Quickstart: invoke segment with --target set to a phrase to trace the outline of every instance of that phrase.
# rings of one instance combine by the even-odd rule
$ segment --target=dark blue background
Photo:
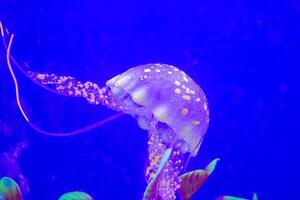
[[[133,66],[141,64],[158,62],[171,64],[179,67],[192,77],[203,89],[207,96],[211,115],[210,126],[198,156],[191,161],[189,169],[203,168],[208,162],[216,157],[222,158],[216,169],[205,185],[197,194],[194,199],[213,199],[220,195],[228,194],[249,198],[253,192],[257,192],[260,199],[296,199],[300,187],[298,174],[299,148],[299,83],[299,37],[300,31],[299,22],[300,4],[297,0],[275,1],[268,0],[240,1],[236,0],[222,1],[162,1],[84,1],[80,0],[66,1],[53,0],[45,1],[15,1],[2,0],[0,7],[0,19],[15,36],[12,53],[23,66],[25,62],[35,71],[71,75],[83,81],[89,80],[104,86],[105,81]],[[2,126],[0,134],[1,152],[6,151],[14,146],[17,141],[28,139],[29,145],[20,158],[21,167],[30,184],[31,192],[27,199],[56,199],[64,192],[82,189],[98,199],[140,199],[146,186],[143,175],[147,156],[147,133],[139,129],[134,119],[127,115],[86,134],[70,138],[56,138],[40,135],[29,128],[16,107],[12,80],[6,67],[4,50],[1,46],[0,63],[0,114]],[[47,130],[56,131],[74,130],[114,114],[104,107],[89,105],[82,99],[62,97],[41,89],[17,71],[24,106],[33,122]]]

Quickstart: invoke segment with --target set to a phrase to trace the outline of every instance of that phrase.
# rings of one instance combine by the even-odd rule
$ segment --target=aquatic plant
[[[195,193],[202,187],[214,170],[218,161],[221,159],[216,158],[207,165],[204,169],[200,169],[188,172],[180,176],[180,187],[178,192],[180,199],[185,200],[190,200]],[[22,196],[20,190],[18,190],[18,185],[10,178],[6,177],[0,180],[0,185],[0,199],[3,198],[5,200],[22,200]],[[161,170],[163,170],[167,162],[161,162],[158,171],[155,176],[152,180],[148,185],[144,194],[143,200],[162,200],[161,195],[160,197],[158,186],[158,182]],[[80,191],[74,191],[72,192],[67,192],[60,196],[58,200],[93,200],[93,198],[88,194],[84,192]],[[227,196],[220,196],[215,200],[246,200],[248,199],[232,196],[225,195]],[[168,158],[169,154],[172,152],[168,149],[165,154],[162,158],[163,161]],[[252,199],[253,200],[258,200],[257,195],[258,194],[254,193]],[[6,184],[1,184],[2,182],[6,182]],[[7,191],[5,192],[1,192],[2,191]]]
[[[69,192],[64,194],[60,197],[59,198],[58,200],[93,200],[93,198],[88,194],[84,192],[78,191],[72,191],[74,192]]]
[[[185,200],[187,200],[191,198],[195,192],[199,190],[201,187],[206,181],[209,176],[214,170],[216,165],[219,160],[218,158],[210,162],[204,170],[199,170],[191,171],[180,176],[180,186],[178,192],[181,198]],[[144,194],[143,200],[159,199],[163,199],[159,194],[159,188],[158,182],[161,175],[160,171],[163,170],[166,164],[160,166],[158,171],[150,184],[149,183]]]
[[[249,199],[239,197],[226,195],[227,196],[222,196],[217,198],[216,200],[247,200]],[[258,200],[257,194],[255,192],[252,196],[251,200]]]
[[[21,200],[23,199],[21,191],[18,184],[11,178],[9,177],[4,177],[0,179],[0,199],[3,200]]]

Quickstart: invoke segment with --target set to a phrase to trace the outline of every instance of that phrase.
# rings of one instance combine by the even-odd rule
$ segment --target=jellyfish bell
[[[201,88],[187,75],[184,72],[173,66],[165,64],[147,64],[134,67],[123,73],[113,78],[106,83],[112,93],[111,95],[117,103],[123,107],[123,111],[134,116],[138,121],[138,123],[141,128],[150,130],[151,123],[154,119],[157,121],[154,126],[161,138],[168,142],[170,146],[181,139],[182,143],[182,151],[192,153],[194,157],[199,150],[200,144],[208,126],[209,120],[209,113],[206,98]]]

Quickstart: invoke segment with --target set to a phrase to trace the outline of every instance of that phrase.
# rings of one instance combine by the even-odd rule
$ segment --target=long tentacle
[[[30,121],[29,118],[23,109],[20,99],[19,94],[19,89],[18,82],[15,75],[10,62],[12,57],[11,57],[10,53],[12,42],[14,37],[13,33],[11,36],[9,42],[9,43],[6,47],[6,44],[4,36],[4,31],[1,21],[0,23],[0,27],[1,35],[3,39],[6,50],[6,58],[8,67],[14,82],[15,87],[15,91],[17,104],[20,110],[22,115],[31,127],[38,132],[46,135],[53,136],[58,136],[60,137],[77,135],[88,131],[106,123],[119,117],[123,115],[123,113],[119,113],[113,116],[93,124],[77,130],[69,132],[61,132],[63,133],[52,132],[46,131],[39,128]],[[94,87],[89,90],[91,91],[87,90],[91,85],[92,84],[88,82],[87,84],[82,86],[83,91],[80,91],[82,96],[86,97],[87,100],[91,103],[97,104],[97,102],[96,97],[91,95],[93,91],[90,90],[92,89],[96,90],[98,89],[100,95],[101,91],[99,88]],[[65,90],[67,89],[61,90],[60,89],[58,85],[59,88],[55,90],[51,89],[57,93],[61,94],[67,91]],[[59,82],[59,81],[64,84],[66,83],[59,78],[55,79]],[[67,78],[65,79],[67,80],[76,80],[71,77]],[[103,99],[103,102],[108,104],[108,100]],[[33,77],[35,73],[31,72],[31,74]],[[43,78],[41,82],[40,80],[40,84],[43,84]],[[84,90],[87,94],[83,93]],[[113,106],[115,105],[109,104]],[[79,84],[81,84],[80,81]]]
[[[22,74],[30,79],[30,78],[28,74],[27,70],[26,70],[22,67],[21,66],[11,54],[9,54],[9,58]],[[2,42],[7,53],[8,47],[5,37],[5,33],[4,28],[1,21],[0,22],[0,29],[2,40]],[[47,90],[53,93],[55,93],[60,94],[57,91],[38,82],[39,81],[33,81],[35,80],[31,79],[34,83]],[[6,32],[8,35],[8,32],[6,28]]]
[[[67,132],[52,132],[46,131],[37,127],[33,123],[29,122],[30,126],[35,130],[40,133],[50,136],[62,137],[78,135],[86,132],[96,128],[111,121],[120,117],[125,114],[123,113],[120,113],[116,114],[103,120],[97,122],[91,125],[89,125],[83,128],[78,129],[73,131]]]
[[[41,73],[28,70],[24,69],[9,52],[7,55],[7,61],[12,61],[12,62],[24,76],[28,77],[31,80],[36,84],[49,91],[61,95],[75,97],[82,97],[86,99],[89,103],[94,104],[101,104],[106,106],[117,111],[121,110],[120,106],[115,104],[112,100],[109,89],[108,87],[104,87],[100,88],[97,84],[89,81],[82,83],[73,77],[69,76],[61,76],[53,74]],[[0,20],[0,29],[3,42],[6,52],[8,52],[9,43],[8,46],[5,39],[4,28]]]

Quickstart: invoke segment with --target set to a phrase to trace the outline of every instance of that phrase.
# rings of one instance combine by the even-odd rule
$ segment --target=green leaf
[[[89,195],[86,193],[78,191],[72,191],[74,192],[69,192],[62,195],[59,199],[60,200],[93,200],[93,198]]]

